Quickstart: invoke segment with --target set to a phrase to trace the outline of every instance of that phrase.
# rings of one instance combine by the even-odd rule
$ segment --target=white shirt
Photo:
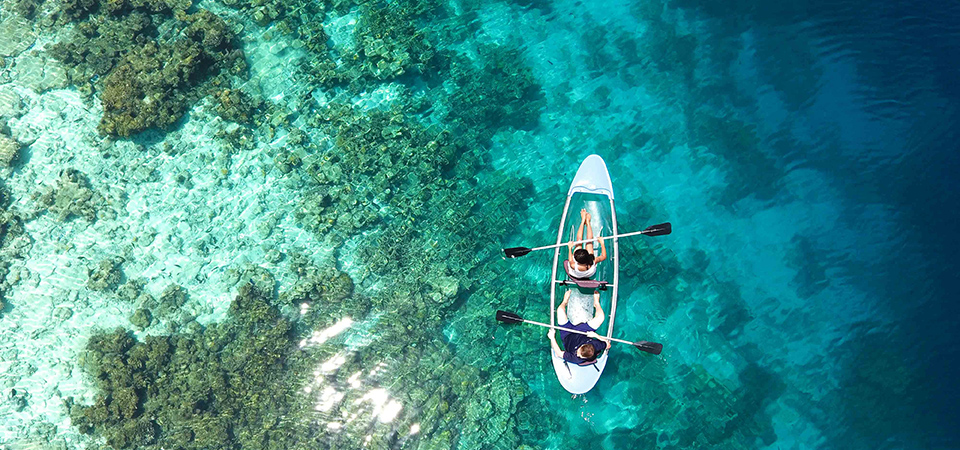
[[[597,265],[596,263],[589,268],[585,271],[581,271],[577,269],[578,264],[575,262],[570,264],[568,273],[571,277],[584,279],[592,277],[596,273]]]

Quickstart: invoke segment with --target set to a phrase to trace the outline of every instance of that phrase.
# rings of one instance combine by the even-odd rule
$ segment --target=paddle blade
[[[501,322],[508,323],[523,323],[523,318],[518,315],[514,313],[500,310],[496,311],[496,320]]]
[[[666,222],[668,223],[664,223],[648,227],[644,230],[644,234],[650,236],[656,236],[667,235],[671,234],[672,230],[672,226],[670,222]]]
[[[639,342],[632,344],[637,348],[642,351],[657,355],[661,353],[663,346],[659,343],[644,341],[639,341]]]
[[[507,258],[515,258],[520,256],[524,256],[532,251],[532,249],[524,247],[515,247],[503,249],[504,253]]]

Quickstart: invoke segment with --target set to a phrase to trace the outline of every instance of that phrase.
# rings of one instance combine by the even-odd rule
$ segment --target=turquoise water
[[[851,1],[781,5],[768,2],[390,1],[24,2],[0,6],[0,448],[424,448],[757,448],[958,449],[956,293],[956,58],[960,10],[919,1],[890,6]],[[605,158],[613,181],[621,233],[668,221],[675,227],[671,236],[626,238],[620,242],[620,292],[614,337],[663,343],[659,357],[615,343],[600,382],[588,394],[572,396],[561,388],[551,367],[545,330],[531,325],[501,325],[493,319],[497,308],[548,323],[551,252],[504,260],[500,248],[553,244],[567,188],[579,164],[590,153]]]

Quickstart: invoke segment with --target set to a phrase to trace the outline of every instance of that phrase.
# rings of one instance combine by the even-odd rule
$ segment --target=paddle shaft
[[[584,335],[588,335],[588,332],[555,326],[530,320],[520,319],[525,323],[537,325],[548,328],[570,332]],[[635,343],[627,341],[614,338],[603,337],[603,339],[608,339],[617,342],[632,345],[636,345]]]
[[[559,247],[569,245],[573,245],[582,244],[599,240],[604,240],[609,239],[626,237],[643,234],[649,233],[658,230],[642,230],[633,232],[617,235],[602,237],[596,237],[592,239],[587,239],[558,244],[539,247],[534,248],[530,249],[531,252],[534,251]]]

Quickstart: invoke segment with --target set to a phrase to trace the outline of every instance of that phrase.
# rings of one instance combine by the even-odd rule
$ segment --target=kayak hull
[[[605,236],[616,235],[617,231],[613,189],[606,166],[602,158],[596,155],[590,155],[581,164],[571,184],[565,204],[557,237],[557,245],[574,240],[580,223],[580,211],[585,208],[592,216],[591,223],[595,236]],[[556,323],[556,309],[562,301],[566,291],[571,290],[566,313],[571,324],[575,325],[589,320],[594,316],[593,291],[580,289],[575,286],[558,286],[557,281],[568,278],[562,263],[569,257],[566,245],[555,250],[551,284],[551,324],[555,326],[563,325]],[[581,366],[566,362],[551,353],[551,359],[560,384],[571,394],[582,394],[591,390],[597,383],[608,361],[610,347],[601,354],[594,365]],[[613,285],[601,293],[601,306],[608,315],[596,333],[611,337],[616,309],[618,278],[618,247],[616,239],[606,241],[608,259],[598,264],[596,273],[593,279],[607,281]],[[595,252],[599,254],[599,244],[595,243]]]

